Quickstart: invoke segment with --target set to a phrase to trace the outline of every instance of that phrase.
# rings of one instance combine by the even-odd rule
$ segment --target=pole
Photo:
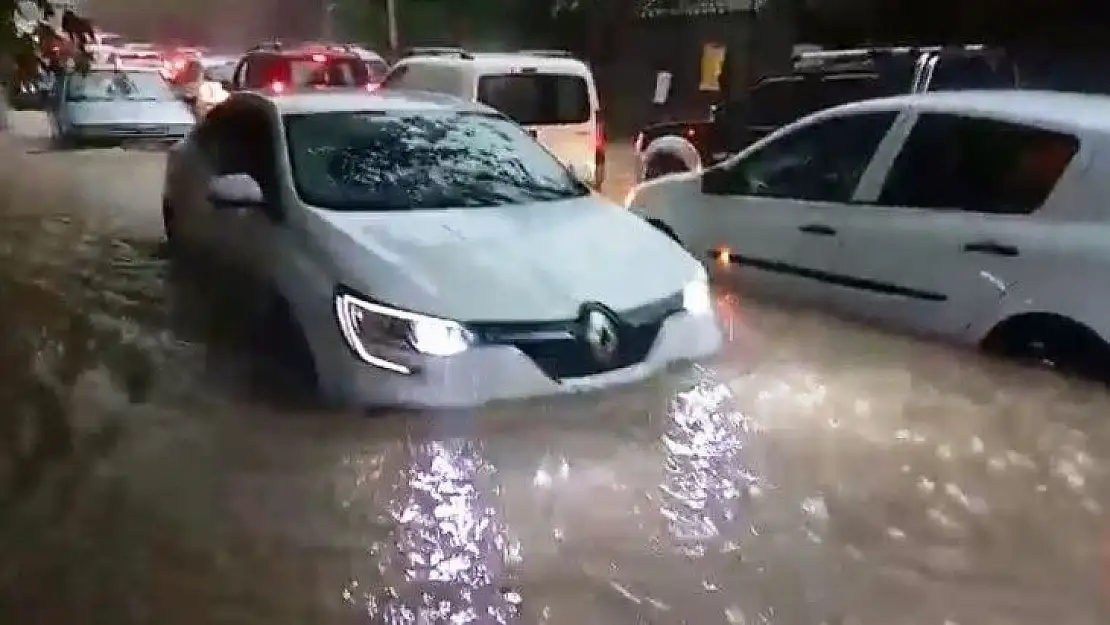
[[[393,54],[398,54],[400,45],[398,28],[396,0],[385,0],[386,4],[386,16],[388,28],[388,41],[390,49]]]
[[[333,26],[332,11],[335,5],[328,0],[323,0],[322,7],[321,40],[325,42],[331,42],[333,38]]]

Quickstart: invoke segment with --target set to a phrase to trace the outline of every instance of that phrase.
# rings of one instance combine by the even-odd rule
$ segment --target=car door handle
[[[838,232],[833,228],[825,225],[817,224],[809,224],[798,227],[799,231],[808,234],[820,236],[835,236]]]
[[[1007,257],[1014,257],[1019,256],[1019,249],[1014,246],[1000,243],[993,241],[978,241],[966,244],[962,248],[964,252],[984,254]]]

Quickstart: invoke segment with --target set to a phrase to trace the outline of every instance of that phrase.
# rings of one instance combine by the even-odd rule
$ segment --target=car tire
[[[685,172],[690,170],[683,160],[676,156],[669,154],[660,154],[652,157],[647,163],[644,176],[645,180],[657,178],[668,174]]]
[[[988,351],[1008,358],[1035,363],[1064,372],[1110,382],[1110,345],[1091,329],[1069,318],[1052,314],[1027,314],[1010,318],[996,326],[983,341],[983,347]]]

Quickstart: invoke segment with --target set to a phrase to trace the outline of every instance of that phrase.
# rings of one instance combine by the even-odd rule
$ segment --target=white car
[[[441,94],[351,90],[283,94],[238,91],[212,110],[169,155],[163,199],[166,234],[173,253],[216,263],[235,286],[236,297],[259,308],[260,326],[275,330],[269,336],[295,340],[281,353],[296,354],[324,399],[363,406],[466,407],[490,401],[572,392],[643,379],[671,365],[711,356],[723,339],[702,265],[682,248],[637,217],[593,193],[515,123],[490,108]]]
[[[859,102],[816,113],[778,131],[717,166],[701,172],[667,176],[632,189],[625,204],[704,259],[722,279],[740,282],[741,291],[817,305],[893,327],[1095,372],[1106,370],[1110,333],[1110,220],[1105,203],[1110,187],[1110,97],[1030,91],[930,93]]]

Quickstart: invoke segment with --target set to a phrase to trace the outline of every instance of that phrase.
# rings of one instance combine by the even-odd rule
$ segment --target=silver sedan
[[[157,70],[108,67],[94,67],[85,74],[70,72],[62,78],[55,92],[51,114],[54,139],[59,146],[70,147],[101,144],[116,145],[137,142],[173,142],[187,135],[196,121],[188,106],[177,98],[169,85]]]

